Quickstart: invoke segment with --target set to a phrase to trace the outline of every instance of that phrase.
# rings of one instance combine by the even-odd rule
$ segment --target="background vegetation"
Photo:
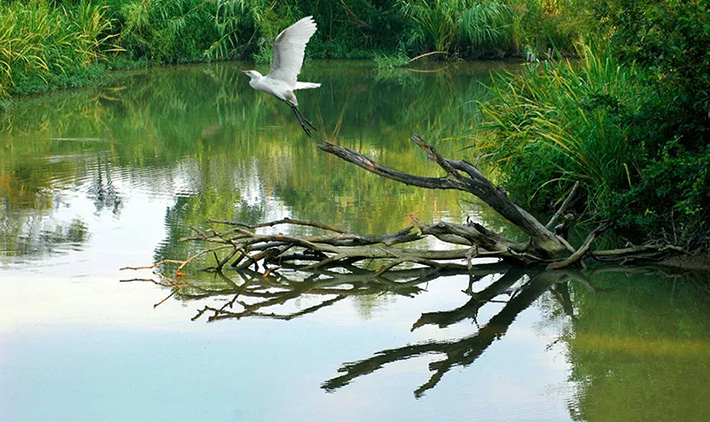
[[[73,86],[89,80],[105,68],[140,66],[149,63],[177,63],[214,60],[245,59],[267,64],[271,59],[271,43],[281,30],[302,16],[313,15],[320,28],[309,45],[309,58],[371,58],[382,55],[408,58],[437,50],[445,57],[500,57],[508,55],[546,56],[554,45],[562,51],[570,52],[581,35],[577,11],[572,0],[414,0],[285,1],[263,0],[37,0],[31,1],[3,0],[0,4],[0,96],[33,93],[53,87]]]

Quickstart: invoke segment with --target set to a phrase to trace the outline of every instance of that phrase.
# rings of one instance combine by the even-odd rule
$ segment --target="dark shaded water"
[[[152,283],[119,283],[121,279],[151,276],[149,271],[125,273],[119,267],[187,256],[193,246],[176,241],[210,217],[256,222],[286,217],[325,221],[359,232],[383,233],[407,226],[410,213],[422,220],[462,221],[466,216],[515,236],[496,215],[475,201],[451,193],[420,190],[382,180],[316,150],[316,139],[324,136],[361,151],[391,167],[423,175],[437,175],[437,169],[407,140],[415,131],[450,156],[466,155],[466,141],[445,138],[463,131],[485,98],[488,73],[502,64],[461,64],[436,72],[375,73],[367,62],[310,62],[303,78],[324,83],[321,89],[298,93],[303,112],[323,129],[313,140],[304,136],[289,110],[272,98],[251,90],[237,63],[166,68],[123,74],[106,87],[26,99],[0,121],[0,420],[223,420],[227,421],[496,420],[706,420],[710,410],[710,333],[708,277],[647,267],[633,269],[607,268],[584,272],[530,273],[491,267],[469,274],[451,274],[435,278],[407,271],[384,281],[323,277],[306,284],[298,277],[246,282],[237,275],[194,274],[178,293]],[[243,304],[225,308],[238,295]]]

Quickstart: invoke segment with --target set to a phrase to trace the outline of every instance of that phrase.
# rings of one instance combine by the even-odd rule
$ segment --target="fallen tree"
[[[585,260],[592,259],[605,262],[629,262],[639,260],[659,260],[672,254],[687,253],[683,248],[665,244],[628,245],[620,249],[594,250],[593,244],[599,235],[612,226],[606,222],[593,231],[577,250],[570,245],[565,237],[574,218],[565,212],[578,188],[576,184],[550,221],[545,225],[509,199],[505,191],[495,186],[469,161],[447,159],[416,134],[411,138],[446,174],[440,177],[423,177],[388,168],[355,151],[324,141],[317,146],[322,150],[380,176],[410,185],[430,189],[453,189],[463,191],[478,197],[511,223],[519,227],[529,237],[526,242],[515,241],[473,222],[462,224],[442,222],[432,224],[419,221],[415,216],[411,216],[412,225],[397,232],[377,235],[349,233],[345,230],[322,223],[287,218],[280,220],[256,224],[209,219],[209,229],[203,230],[193,227],[194,235],[179,240],[199,242],[208,246],[184,260],[168,260],[159,262],[147,268],[155,268],[167,263],[178,264],[174,273],[179,276],[186,265],[201,256],[212,254],[216,263],[207,270],[220,272],[227,265],[240,270],[253,269],[267,275],[276,268],[284,266],[310,272],[338,267],[352,273],[362,270],[361,262],[377,260],[378,265],[372,270],[377,276],[403,264],[415,264],[437,270],[456,268],[471,268],[474,258],[497,258],[515,266],[543,265],[550,269],[558,269],[574,266],[585,266]],[[281,225],[308,226],[326,232],[320,235],[300,236],[258,233],[256,229]],[[432,236],[453,247],[443,250],[434,250],[412,247],[410,243]],[[560,218],[562,223],[552,229]],[[216,229],[225,225],[227,229]]]

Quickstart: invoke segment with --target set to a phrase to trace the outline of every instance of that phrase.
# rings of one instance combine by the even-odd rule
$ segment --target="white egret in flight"
[[[281,32],[276,38],[274,44],[274,54],[271,68],[269,74],[265,76],[254,70],[241,71],[250,77],[249,85],[254,89],[268,93],[283,101],[291,107],[305,133],[310,137],[310,131],[306,125],[314,129],[313,124],[297,109],[298,101],[293,91],[299,89],[319,88],[321,83],[300,82],[296,80],[303,62],[306,44],[317,29],[316,23],[311,15],[296,22]]]

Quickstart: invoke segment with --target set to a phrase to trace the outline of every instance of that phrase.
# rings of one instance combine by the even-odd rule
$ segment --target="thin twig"
[[[438,51],[434,51],[422,54],[413,58],[408,60],[405,64],[409,64],[421,58],[436,54],[445,54],[445,52],[444,51],[440,51],[436,50]]]
[[[548,222],[545,226],[548,230],[552,228],[557,219],[563,214],[570,202],[574,196],[579,185],[579,181],[576,181],[571,190],[562,204]]]
[[[251,229],[267,227],[271,227],[282,224],[287,224],[309,226],[339,233],[348,233],[345,230],[317,222],[292,219],[287,217],[282,219],[264,223],[254,224],[250,224],[241,222],[225,220],[213,219],[207,220],[211,223],[217,223],[222,224],[235,225]]]

